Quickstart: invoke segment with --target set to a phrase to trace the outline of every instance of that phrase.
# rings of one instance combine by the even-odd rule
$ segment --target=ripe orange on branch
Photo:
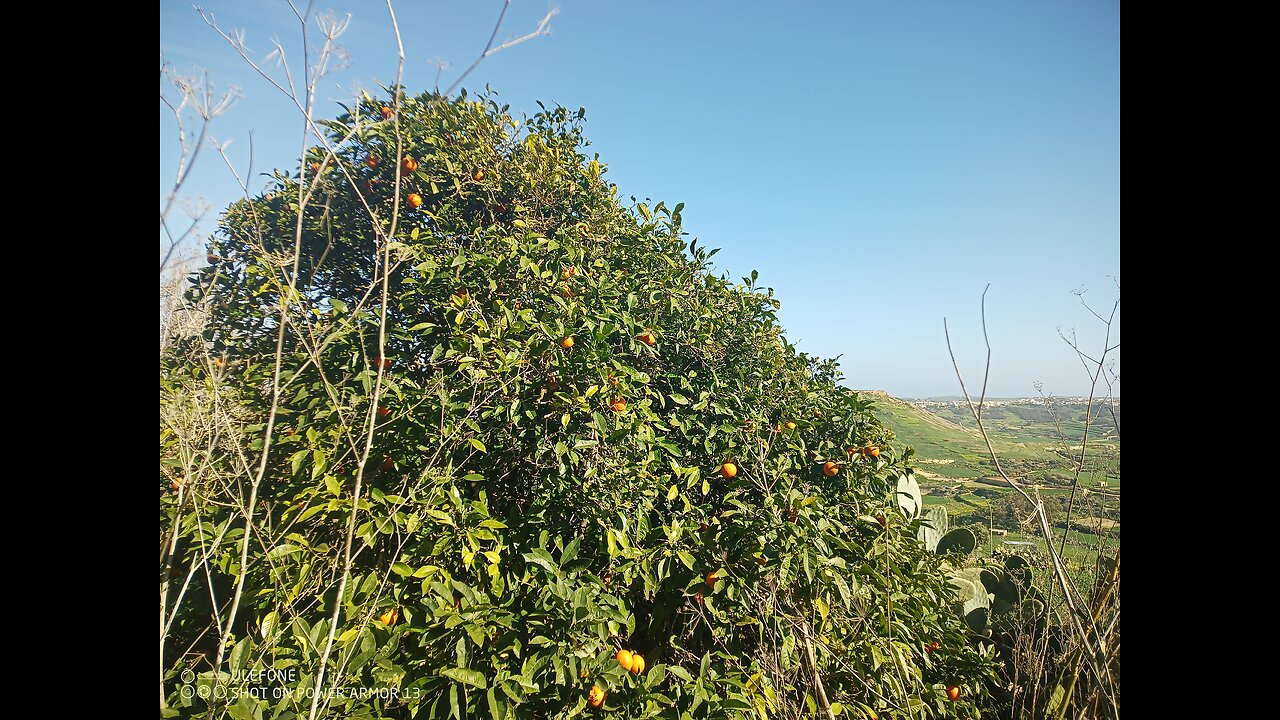
[[[837,475],[839,472],[840,468],[839,464],[834,461],[827,461],[823,467],[824,474],[829,477]]]
[[[417,193],[412,193],[407,196],[407,203],[412,209],[416,209],[422,206],[424,202],[423,198]]]
[[[589,692],[588,699],[588,704],[595,709],[601,707],[607,696],[607,692],[594,685]]]
[[[623,648],[616,653],[615,658],[620,666],[625,670],[630,671],[632,666],[634,657],[632,652]]]
[[[733,462],[725,462],[720,469],[721,475],[725,478],[730,479],[734,478],[738,473],[738,468]]]

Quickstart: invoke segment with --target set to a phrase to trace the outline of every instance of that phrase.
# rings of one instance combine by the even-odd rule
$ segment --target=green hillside
[[[1073,505],[1071,487],[1080,452],[1079,438],[1083,435],[1086,403],[1065,400],[1050,413],[1041,399],[1001,400],[984,410],[984,422],[1005,473],[1029,487],[1042,498],[1056,534],[1069,533],[1065,556],[1070,572],[1089,579],[1097,556],[1118,547],[1120,531],[1118,400],[1114,409],[1095,406],[1084,467]],[[1045,553],[1042,539],[1029,521],[1032,509],[998,476],[985,443],[966,407],[950,399],[908,402],[878,391],[862,392],[874,398],[876,416],[896,434],[898,443],[911,447],[926,505],[945,505],[954,524],[970,527],[978,536],[983,552]],[[1069,532],[1066,516],[1071,504]]]
[[[963,515],[979,511],[990,515],[988,505],[1009,491],[999,478],[986,444],[969,415],[967,427],[956,421],[963,419],[958,403],[943,401],[925,401],[943,410],[948,417],[878,391],[863,391],[875,399],[875,415],[895,432],[898,442],[915,449],[914,459],[930,504],[946,503],[954,514]],[[1076,408],[1065,402],[1050,414],[1039,399],[1000,400],[998,405],[984,409],[984,422],[1005,473],[1025,484],[1035,486],[1051,502],[1068,497],[1080,451],[1079,439],[1084,425],[1083,404]],[[1098,516],[1119,519],[1119,440],[1109,412],[1092,420],[1089,443],[1080,486],[1091,491],[1090,501],[1078,501],[1091,506],[1095,500],[1103,501]]]
[[[981,435],[976,429],[964,426],[902,400],[876,393],[876,416],[894,431],[899,441],[914,448],[919,466],[927,473],[954,479],[972,479],[995,474],[995,469],[989,458],[988,449]],[[1003,434],[992,434],[992,443],[1002,460],[1021,469],[1036,469],[1043,464],[1045,469],[1061,466],[1066,460],[1060,444],[1043,440],[1013,439]]]

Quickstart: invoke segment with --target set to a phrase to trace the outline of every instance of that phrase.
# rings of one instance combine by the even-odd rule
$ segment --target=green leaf
[[[403,577],[406,577],[414,574],[414,569],[406,563],[400,562],[393,562],[390,569],[395,573]]]
[[[561,566],[566,565],[574,559],[576,558],[579,549],[580,539],[576,537],[566,546],[563,552],[560,561]]]
[[[667,666],[667,671],[671,674],[679,678],[686,683],[691,683],[693,680],[693,676],[685,669],[679,666],[673,665]]]
[[[546,550],[542,548],[536,548],[531,552],[523,554],[524,561],[538,565],[554,575],[558,576],[560,573],[560,569]]]
[[[293,544],[286,543],[273,548],[268,552],[266,557],[270,560],[274,560],[295,553],[301,552],[303,548]]]
[[[233,676],[237,676],[242,674],[247,662],[249,652],[252,646],[252,637],[246,637],[235,645],[230,655],[229,668]]]
[[[447,668],[441,670],[440,674],[461,683],[473,686],[477,688],[484,689],[488,687],[485,676],[480,672],[475,670],[464,668]]]
[[[469,443],[475,448],[481,452],[487,452],[487,449],[484,443],[479,440],[475,438],[469,438]]]
[[[246,694],[241,696],[237,702],[227,708],[228,714],[236,720],[260,720],[260,715],[257,711],[257,705],[251,695]]]

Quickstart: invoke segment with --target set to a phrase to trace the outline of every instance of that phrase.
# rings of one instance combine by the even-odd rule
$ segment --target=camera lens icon
[[[195,674],[190,668],[183,670],[180,676],[181,681],[185,684],[190,684],[195,678]]]
[[[207,699],[210,695],[210,687],[206,685],[203,685],[197,688],[197,693],[201,699]]]

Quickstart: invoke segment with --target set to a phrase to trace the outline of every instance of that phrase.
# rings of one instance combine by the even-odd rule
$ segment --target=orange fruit
[[[566,267],[562,270],[562,279],[569,279],[575,276],[577,271],[575,266],[571,265]]]
[[[823,467],[824,474],[829,477],[837,475],[839,473],[840,467],[835,461],[827,461]]]
[[[627,406],[626,400],[622,398],[616,398],[609,404],[614,412],[620,413],[625,411]]]
[[[390,471],[394,469],[395,465],[395,460],[390,456],[384,456],[381,465],[381,469],[385,471]]]
[[[792,430],[796,429],[797,426],[795,422],[789,421],[785,424],[786,429],[788,430]]]
[[[383,118],[388,120],[393,114],[392,109],[388,106],[382,106],[380,111]]]
[[[708,586],[714,589],[715,584],[718,578],[716,572],[712,571],[706,575],[706,582]]]
[[[474,182],[480,182],[484,179],[485,175],[483,169],[478,168],[474,170],[472,175]]]
[[[365,164],[370,168],[376,168],[379,163],[379,159],[374,155],[370,155],[365,159]]]
[[[955,701],[960,694],[960,687],[952,685],[946,688],[946,692],[947,696],[950,701]]]
[[[390,608],[377,618],[379,621],[388,626],[393,625],[398,621],[399,615],[398,608]]]
[[[615,658],[620,666],[625,670],[630,671],[634,660],[634,656],[632,652],[623,648],[616,653]]]
[[[389,407],[383,406],[378,408],[378,412],[379,416],[384,418],[390,415],[392,411]]]
[[[421,207],[424,202],[423,198],[418,193],[410,193],[407,198],[407,202],[410,207],[414,209]]]
[[[597,686],[593,686],[589,692],[588,699],[588,704],[594,708],[599,708],[604,702],[607,696],[607,692],[601,689]]]
[[[381,357],[380,355],[377,359],[377,363],[381,366],[383,370],[389,370],[392,364],[392,360],[388,358]]]
[[[642,673],[645,668],[645,661],[643,657],[637,653],[632,655],[632,663],[630,668],[631,672],[638,675]]]
[[[783,427],[781,424],[777,424],[773,426],[772,431],[776,433],[778,433],[782,432]]]
[[[319,162],[313,162],[310,164],[310,168],[313,174],[317,174],[321,171],[321,166]]]
[[[721,474],[724,478],[731,479],[735,477],[738,473],[738,468],[734,463],[728,462],[722,465],[720,469]]]
[[[638,336],[638,340],[643,343],[651,346],[655,341],[655,337],[651,330],[645,330],[642,334]]]
[[[225,358],[221,357],[215,357],[214,362],[215,366],[220,369],[224,368],[226,364]]]
[[[411,157],[404,157],[402,160],[401,167],[405,173],[412,173],[418,168],[418,164],[416,160]]]
[[[560,344],[563,349],[569,349],[573,347],[575,342],[573,336],[567,336],[562,339]]]
[[[872,457],[879,457],[880,453],[880,449],[876,446],[871,446],[869,452]]]

